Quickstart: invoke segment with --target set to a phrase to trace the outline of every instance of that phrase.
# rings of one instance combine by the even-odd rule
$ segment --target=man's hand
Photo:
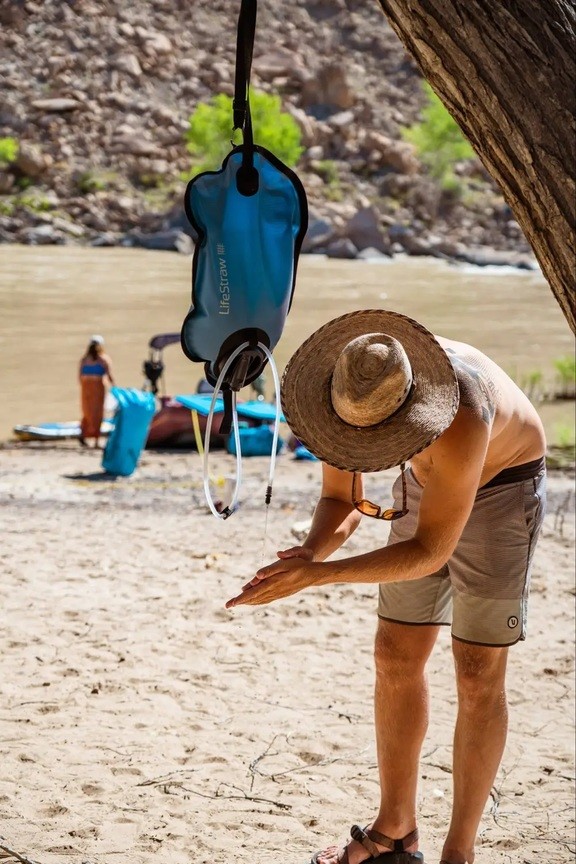
[[[303,547],[293,547],[277,552],[278,560],[272,564],[258,570],[254,578],[244,585],[241,594],[229,600],[226,604],[226,608],[231,608],[237,605],[262,605],[294,594],[313,583],[312,575],[314,568],[318,566],[313,563],[313,550]]]

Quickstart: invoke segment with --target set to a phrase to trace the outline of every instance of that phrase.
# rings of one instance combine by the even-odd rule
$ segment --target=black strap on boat
[[[237,188],[240,193],[247,196],[255,194],[258,190],[259,179],[258,174],[254,166],[254,144],[249,99],[249,90],[256,22],[257,8],[257,0],[241,0],[241,6],[238,20],[237,31],[235,81],[235,89],[233,103],[233,131],[240,129],[243,135],[243,153],[242,164],[237,173]]]

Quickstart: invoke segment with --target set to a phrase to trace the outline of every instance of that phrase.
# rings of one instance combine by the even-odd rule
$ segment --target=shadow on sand
[[[63,474],[62,476],[66,479],[88,482],[115,482],[118,480],[118,476],[101,470],[100,472],[84,473]]]

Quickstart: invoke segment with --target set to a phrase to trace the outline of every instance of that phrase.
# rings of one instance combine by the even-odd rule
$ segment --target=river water
[[[191,299],[191,258],[175,253],[118,248],[0,246],[0,348],[2,360],[2,398],[0,402],[0,441],[9,438],[14,424],[78,419],[79,397],[77,379],[77,365],[92,332],[103,334],[119,387],[139,387],[143,384],[142,365],[148,354],[148,340],[157,333],[179,331]],[[434,259],[401,257],[375,262],[329,260],[320,256],[301,256],[293,305],[274,355],[280,372],[296,347],[319,326],[339,314],[361,308],[387,308],[414,317],[435,333],[469,342],[484,350],[520,383],[536,371],[553,380],[555,359],[573,353],[573,335],[545,280],[539,272],[451,265]],[[193,392],[202,372],[202,364],[191,364],[176,343],[164,351],[166,389],[169,394]],[[562,403],[540,407],[550,439],[557,436],[559,428],[574,427],[573,407]],[[272,395],[272,378],[268,372],[268,387]]]

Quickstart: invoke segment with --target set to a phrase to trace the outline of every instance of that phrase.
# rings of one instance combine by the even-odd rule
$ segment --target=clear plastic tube
[[[223,512],[217,511],[210,489],[209,457],[211,429],[215,405],[226,373],[234,360],[249,343],[245,342],[235,349],[224,365],[216,383],[206,424],[204,447],[204,473],[203,482],[206,499],[209,507],[213,515],[220,519],[227,519],[234,511],[237,506],[242,479],[242,468],[240,438],[238,418],[236,407],[236,392],[232,392],[233,431],[236,451],[236,480],[232,499]],[[280,382],[278,372],[272,354],[266,345],[259,341],[258,346],[268,359],[273,376],[275,391],[275,404],[276,408],[269,475],[265,498],[265,502],[268,506],[271,499],[273,478],[275,470],[277,445],[279,434],[279,427],[281,411],[280,394]]]
[[[245,342],[235,349],[226,362],[217,380],[212,397],[210,408],[206,423],[204,449],[204,473],[203,482],[206,500],[213,515],[219,519],[226,519],[234,510],[237,505],[242,477],[241,462],[240,439],[237,413],[236,408],[236,395],[234,391],[232,396],[233,400],[233,429],[236,448],[236,481],[232,500],[222,513],[217,510],[210,489],[209,457],[211,428],[215,405],[225,376],[231,364],[236,357],[249,343]]]

